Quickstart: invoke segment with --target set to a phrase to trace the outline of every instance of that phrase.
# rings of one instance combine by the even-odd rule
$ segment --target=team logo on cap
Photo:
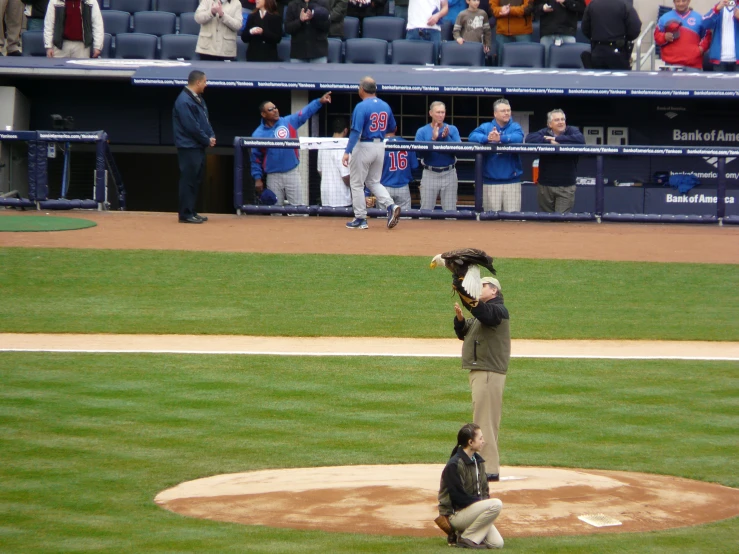
[[[283,126],[276,128],[274,135],[277,138],[281,139],[285,139],[289,138],[289,131],[287,127]]]

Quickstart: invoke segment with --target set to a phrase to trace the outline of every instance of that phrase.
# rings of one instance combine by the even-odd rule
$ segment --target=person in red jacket
[[[701,15],[690,9],[690,0],[673,0],[675,8],[661,16],[655,29],[654,34],[655,43],[661,47],[661,58],[666,64],[690,67],[702,70],[703,62],[703,53],[708,49],[711,39],[711,32],[706,29]]]

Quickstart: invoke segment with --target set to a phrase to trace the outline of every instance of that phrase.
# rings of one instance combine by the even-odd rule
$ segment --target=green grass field
[[[157,492],[183,481],[214,474],[270,468],[351,464],[444,463],[460,424],[469,419],[469,390],[457,359],[298,358],[294,357],[0,353],[0,553],[96,552],[248,552],[283,553],[354,552],[383,553],[448,552],[443,540],[337,534],[254,527],[185,518],[158,508],[152,501]],[[246,334],[449,337],[452,313],[448,273],[427,270],[427,260],[413,257],[290,256],[194,253],[0,249],[0,289],[5,299],[0,314],[0,332],[242,333]],[[629,470],[675,475],[738,487],[739,379],[736,362],[513,359],[506,389],[501,443],[502,463]],[[496,262],[513,318],[514,338],[622,338],[739,340],[738,266],[514,260]],[[507,539],[506,550],[521,552],[733,552],[739,550],[739,518],[665,532],[578,537]]]

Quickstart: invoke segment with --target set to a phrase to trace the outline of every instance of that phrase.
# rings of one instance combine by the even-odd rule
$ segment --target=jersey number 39
[[[387,130],[387,124],[388,116],[387,112],[375,112],[370,114],[370,123],[369,128],[370,132],[383,131]]]

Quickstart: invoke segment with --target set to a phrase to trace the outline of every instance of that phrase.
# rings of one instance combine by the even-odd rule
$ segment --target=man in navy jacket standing
[[[570,213],[574,205],[576,187],[575,182],[576,178],[575,174],[579,156],[574,155],[554,154],[540,155],[539,168],[538,203],[541,210],[545,212]],[[584,137],[577,127],[567,126],[565,113],[558,108],[547,113],[547,127],[538,131],[530,133],[525,138],[525,143],[532,143],[558,145],[560,144],[581,145],[585,143]]]
[[[207,217],[199,216],[194,209],[204,174],[205,162],[205,149],[216,145],[215,135],[208,118],[208,110],[202,95],[207,85],[206,75],[202,71],[194,70],[188,75],[188,83],[177,98],[173,110],[173,125],[175,146],[177,147],[180,173],[179,188],[179,222],[197,224],[207,221]]]

